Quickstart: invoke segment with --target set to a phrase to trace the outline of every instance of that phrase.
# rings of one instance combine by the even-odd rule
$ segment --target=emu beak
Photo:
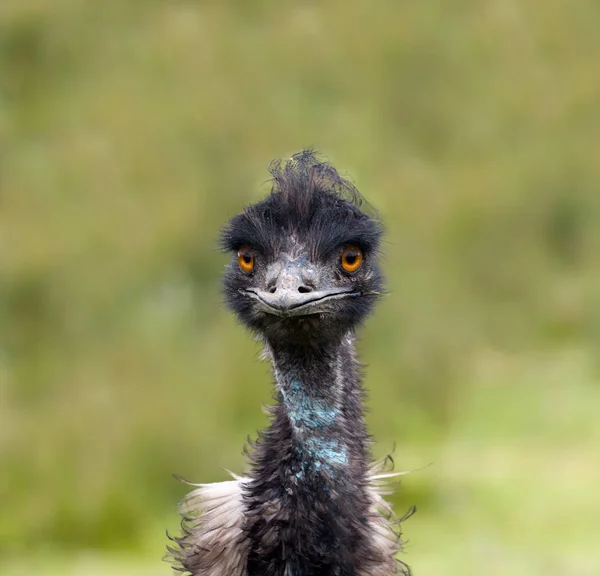
[[[315,289],[314,283],[310,278],[310,270],[303,261],[295,261],[283,266],[278,266],[278,274],[269,289],[265,291],[252,288],[243,291],[249,296],[256,300],[262,310],[267,313],[279,316],[300,316],[319,313],[325,311],[326,303],[338,299],[360,295],[352,288],[341,288]]]

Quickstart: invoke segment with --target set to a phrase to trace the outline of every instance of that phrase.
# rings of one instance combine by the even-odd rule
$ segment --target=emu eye
[[[356,272],[360,267],[363,261],[363,255],[361,250],[356,246],[350,246],[344,247],[341,257],[341,265],[343,269],[347,272],[352,273]]]
[[[248,247],[243,247],[238,250],[237,258],[238,264],[240,268],[243,272],[247,274],[251,272],[254,268],[255,264],[255,258],[254,254]]]

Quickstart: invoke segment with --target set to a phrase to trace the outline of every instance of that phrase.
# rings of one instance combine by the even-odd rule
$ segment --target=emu
[[[369,451],[370,440],[363,416],[364,395],[354,342],[356,329],[369,314],[383,290],[378,258],[382,227],[378,219],[361,210],[362,200],[356,189],[329,164],[319,161],[312,151],[303,151],[289,160],[272,162],[273,189],[268,197],[232,218],[222,231],[221,247],[233,255],[224,277],[225,301],[244,325],[261,340],[274,371],[276,404],[270,411],[270,424],[246,452],[251,462],[246,476],[211,484],[196,484],[181,506],[183,533],[168,550],[176,569],[194,576],[384,576],[409,573],[407,566],[395,557],[402,547],[399,524],[383,495],[390,493],[388,480],[398,474],[384,472],[385,460],[371,465]]]

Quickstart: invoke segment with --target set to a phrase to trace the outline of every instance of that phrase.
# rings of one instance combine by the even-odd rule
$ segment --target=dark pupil
[[[242,256],[244,261],[246,264],[250,264],[252,261],[252,257],[250,254],[246,253],[245,252]]]
[[[345,259],[347,264],[352,265],[356,262],[357,257],[357,253],[350,251],[352,252],[347,252],[345,255]]]

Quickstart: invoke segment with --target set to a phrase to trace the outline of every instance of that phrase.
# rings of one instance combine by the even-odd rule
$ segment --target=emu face
[[[356,197],[355,190],[328,165],[316,162],[312,154],[304,153],[296,156],[284,166],[272,166],[275,184],[273,191],[265,200],[249,207],[230,221],[222,233],[222,247],[233,253],[233,259],[227,269],[224,282],[227,302],[244,324],[270,341],[318,342],[342,335],[360,323],[370,311],[381,289],[382,281],[377,262],[377,250],[381,233],[380,224],[360,210],[354,202],[344,196]]]

